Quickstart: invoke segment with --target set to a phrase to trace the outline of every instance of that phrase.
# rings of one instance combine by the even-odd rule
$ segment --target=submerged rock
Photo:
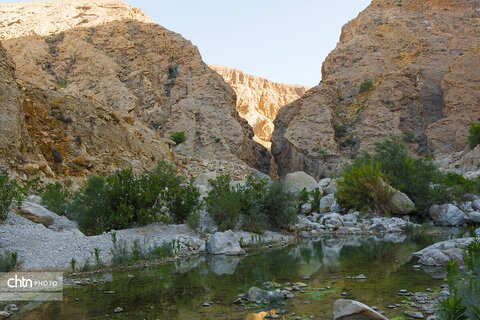
[[[446,204],[442,205],[433,205],[430,209],[430,216],[436,225],[445,226],[458,226],[468,222],[469,220],[467,215],[455,206],[451,204]]]
[[[333,320],[371,320],[389,320],[387,318],[366,305],[360,302],[354,300],[340,299],[336,300],[333,306]]]
[[[207,245],[207,253],[217,255],[217,254],[234,255],[240,255],[245,254],[245,251],[241,248],[239,243],[236,239],[233,232],[230,230],[223,232],[217,232],[209,238]]]

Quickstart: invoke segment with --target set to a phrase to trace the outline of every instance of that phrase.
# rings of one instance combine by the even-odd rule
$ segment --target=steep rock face
[[[249,128],[240,122],[235,108],[236,94],[224,80],[204,64],[196,47],[179,35],[153,23],[140,9],[132,8],[120,1],[108,0],[94,1],[75,0],[71,1],[42,2],[27,4],[1,5],[0,39],[16,64],[16,77],[42,88],[64,88],[68,93],[92,97],[125,117],[136,119],[167,138],[175,131],[185,131],[187,140],[174,148],[177,153],[201,158],[212,159],[244,160],[249,164],[268,172],[268,153],[259,158],[261,147],[249,138]]]
[[[292,114],[291,106],[281,109],[275,123],[272,152],[279,167],[280,176],[294,170],[304,170],[318,177],[328,174],[341,162],[347,162],[361,150],[371,150],[373,143],[393,134],[407,136],[413,151],[438,155],[465,149],[469,121],[479,121],[480,77],[480,57],[479,53],[480,41],[478,26],[480,15],[480,1],[456,0],[374,0],[369,7],[356,18],[343,27],[340,41],[323,64],[321,84],[315,88],[317,94],[307,94],[294,103],[298,111]],[[313,138],[325,144],[323,159],[313,152],[315,141],[306,142],[312,139],[311,132],[318,132]],[[367,80],[372,81],[373,87],[360,92],[360,85]],[[301,122],[304,127],[297,126]]]
[[[174,156],[167,142],[143,125],[124,119],[110,107],[103,105],[96,100],[69,93],[64,89],[57,91],[39,88],[21,81],[15,82],[14,69],[2,46],[0,46],[0,164],[9,166],[16,175],[51,177],[61,177],[84,176],[92,172],[102,172],[122,166],[138,168],[140,170],[154,166],[157,160],[173,160]]]
[[[284,106],[301,97],[306,91],[308,87],[297,85],[291,85],[276,83],[263,78],[258,77],[247,74],[239,70],[217,65],[209,65],[209,67],[221,75],[226,82],[230,84],[235,91],[237,96],[237,110],[240,116],[248,121],[254,132],[254,140],[260,143],[264,146],[270,149],[271,145],[270,141],[274,127],[273,122],[277,115],[279,109]]]

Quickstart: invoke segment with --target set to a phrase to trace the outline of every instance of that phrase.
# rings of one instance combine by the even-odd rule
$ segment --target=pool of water
[[[11,318],[14,319],[184,319],[263,319],[265,312],[272,309],[289,311],[282,318],[291,319],[298,316],[306,319],[313,315],[315,319],[331,319],[332,307],[335,300],[343,297],[341,293],[349,293],[345,298],[359,300],[370,306],[375,306],[389,317],[401,315],[402,311],[388,310],[387,305],[401,302],[405,298],[397,295],[401,288],[414,292],[423,291],[427,288],[438,289],[442,281],[433,278],[424,271],[412,268],[417,259],[412,257],[412,253],[442,239],[438,237],[404,236],[387,237],[382,239],[371,237],[325,238],[299,243],[287,248],[267,250],[241,257],[203,256],[187,261],[146,268],[102,274],[97,277],[108,281],[77,288],[64,289],[64,301],[21,306],[21,312]],[[308,284],[307,293],[295,292],[296,298],[286,301],[285,305],[278,306],[234,305],[233,301],[252,286],[261,287],[267,280],[282,284],[300,281]],[[363,273],[368,278],[362,281],[346,279]],[[122,313],[113,313],[116,307],[124,308]],[[205,302],[214,302],[211,307],[203,307]],[[317,290],[328,286],[332,288],[324,291]],[[112,290],[115,294],[105,294]]]

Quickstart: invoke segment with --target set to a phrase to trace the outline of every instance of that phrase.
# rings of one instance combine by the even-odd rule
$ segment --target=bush
[[[420,158],[414,158],[409,155],[407,146],[399,137],[393,136],[380,143],[374,143],[374,150],[376,152],[372,155],[365,153],[356,160],[362,162],[374,161],[380,163],[381,168],[392,187],[405,193],[415,204],[415,206],[421,216],[426,217],[428,208],[434,203],[445,203],[452,200],[450,192],[443,185],[439,185],[443,180],[442,174],[431,160]]]
[[[68,204],[68,199],[71,195],[69,191],[65,188],[58,182],[54,182],[56,183],[51,183],[47,184],[41,193],[41,199],[42,197],[41,203],[46,206],[50,210],[61,215],[65,214]]]
[[[384,214],[389,214],[392,210],[391,202],[394,192],[385,182],[386,177],[382,171],[380,163],[371,159],[370,161],[355,161],[353,165],[349,169],[345,170],[341,178],[337,181],[338,186],[335,197],[340,205],[349,208],[353,208],[365,212],[371,209]]]
[[[477,236],[464,250],[464,260],[466,268],[461,271],[457,268],[457,264],[453,261],[449,262],[447,266],[448,275],[447,280],[450,292],[450,296],[445,300],[440,302],[438,308],[438,314],[440,319],[480,319],[480,309],[477,302],[480,301],[480,242]]]
[[[166,198],[167,200],[166,205],[169,211],[172,216],[175,223],[182,223],[186,222],[190,215],[196,213],[202,207],[202,203],[200,199],[200,193],[198,189],[194,184],[192,179],[188,184],[176,185],[172,185],[168,190]]]
[[[25,195],[22,191],[16,180],[9,177],[8,168],[6,167],[0,167],[0,222],[5,220],[10,209],[13,204],[20,205]]]
[[[221,175],[214,180],[210,179],[209,182],[212,188],[207,197],[205,198],[207,211],[216,223],[220,231],[224,231],[230,229],[234,229],[238,222],[239,216],[242,206],[241,200],[239,195],[237,192],[233,192],[230,186],[231,178],[227,175]]]
[[[370,90],[374,87],[374,83],[370,80],[364,80],[360,85],[359,92],[362,93]]]
[[[230,188],[231,177],[227,176],[219,176],[217,179],[209,181],[213,189],[209,193],[206,199],[207,210],[217,224],[221,231],[235,228],[238,223],[240,214],[242,217],[242,223],[241,228],[246,231],[261,233],[267,229],[282,229],[286,228],[297,221],[294,199],[293,195],[285,190],[283,185],[274,183],[267,187],[267,180],[257,179],[251,176],[247,178],[245,185],[237,188]]]
[[[2,254],[0,254],[0,272],[9,272],[13,270],[16,267],[17,263],[17,253],[15,252],[9,252],[7,251]]]
[[[161,213],[161,209],[164,204],[170,210],[175,221],[184,222],[188,216],[198,210],[200,204],[197,198],[198,192],[191,184],[181,185],[183,179],[176,175],[175,169],[170,165],[164,162],[159,162],[158,166],[153,170],[144,174],[136,174],[130,169],[119,169],[107,176],[94,176],[90,177],[85,187],[75,194],[72,206],[69,209],[71,215],[78,220],[81,228],[89,234],[97,234],[114,229],[124,229],[138,224],[143,225],[157,221],[169,222],[169,218]]]
[[[287,190],[283,183],[272,182],[268,188],[262,203],[263,210],[268,218],[271,226],[275,229],[286,229],[296,223],[298,219],[295,208],[295,196]]]
[[[469,129],[469,133],[467,138],[468,144],[471,149],[474,149],[479,143],[480,145],[480,122],[476,123],[471,123]]]
[[[180,131],[173,133],[170,137],[176,144],[177,145],[184,142],[186,140],[185,131]]]

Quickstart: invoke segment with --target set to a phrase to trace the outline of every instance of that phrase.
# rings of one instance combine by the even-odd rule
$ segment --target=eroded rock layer
[[[277,115],[279,109],[284,106],[301,97],[306,91],[308,87],[297,85],[291,85],[276,83],[263,78],[258,77],[247,74],[239,70],[217,65],[210,65],[208,66],[221,75],[226,82],[230,84],[235,91],[237,96],[237,110],[240,116],[248,121],[254,132],[254,140],[260,143],[269,149],[271,145],[270,141],[274,127],[273,122]]]
[[[393,134],[405,136],[413,152],[437,155],[463,150],[466,146],[466,139],[469,122],[480,120],[480,0],[374,0],[366,10],[343,27],[340,41],[324,62],[322,70],[322,82],[303,97],[287,107],[281,109],[275,121],[275,129],[272,139],[272,150],[281,176],[296,170],[304,170],[318,178],[329,174],[362,150],[371,150],[373,143]]]
[[[186,141],[173,148],[176,153],[208,159],[242,160],[264,171],[268,171],[269,161],[267,152],[261,153],[262,147],[249,138],[252,129],[238,116],[235,108],[236,94],[229,85],[203,62],[197,48],[179,35],[153,23],[140,9],[132,8],[121,1],[107,0],[94,1],[76,0],[72,1],[39,2],[24,4],[0,5],[0,39],[16,66],[15,74],[20,80],[41,88],[64,91],[69,94],[90,98],[119,114],[121,118],[144,125],[166,138],[176,131],[186,131]]]

